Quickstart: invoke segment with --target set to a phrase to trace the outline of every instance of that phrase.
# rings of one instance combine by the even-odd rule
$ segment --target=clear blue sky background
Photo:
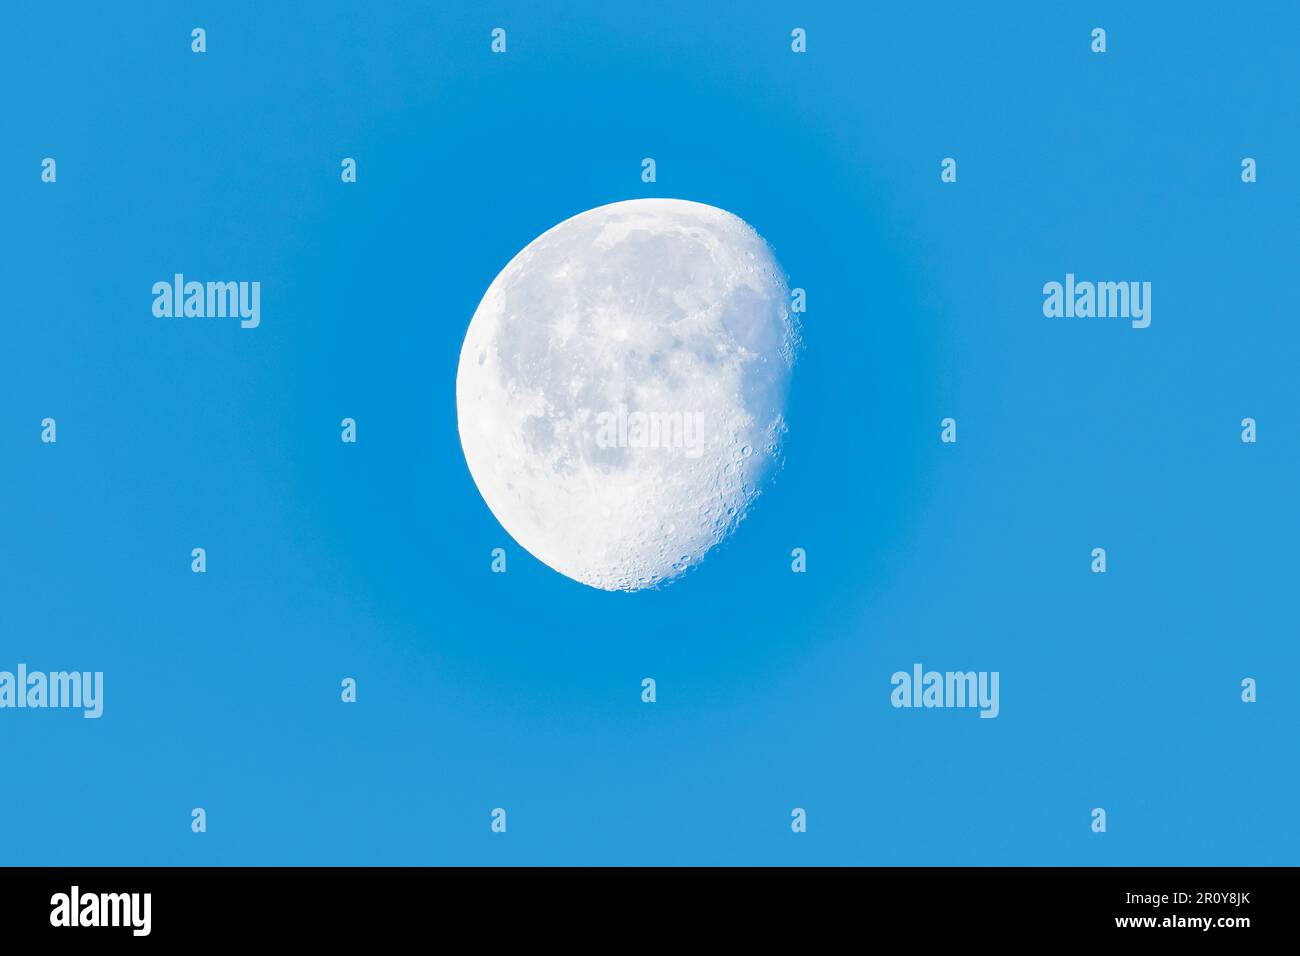
[[[1205,864],[1298,862],[1296,733],[1297,333],[1294,289],[1300,143],[1295,6],[1263,3],[1246,14],[1198,4],[364,3],[28,4],[3,12],[0,75],[7,93],[0,167],[0,668],[104,670],[106,715],[0,710],[0,864],[554,863]],[[688,198],[733,210],[763,233],[808,301],[806,347],[793,387],[787,467],[729,544],[668,590],[634,595],[597,593],[556,574],[513,545],[479,498],[458,448],[453,377],[467,322],[492,277],[531,238],[577,211],[640,195]],[[889,675],[912,666],[1001,671],[1001,716],[891,709]],[[262,327],[152,317],[150,285],[179,271],[193,278],[262,281]],[[1041,285],[1065,275],[1153,282],[1153,325],[1043,318]],[[939,444],[942,417],[958,418],[959,444]],[[358,419],[359,444],[339,442],[342,417]],[[359,183],[340,183],[341,157],[358,159]],[[342,677],[359,680],[359,703],[339,702]],[[488,572],[495,546],[509,549],[509,573]],[[38,441],[44,416],[58,419],[58,445]],[[1241,157],[1258,159],[1259,183],[1240,182]],[[808,573],[789,573],[792,547],[808,549]],[[1109,53],[1089,52],[1092,27],[1107,28]],[[1239,441],[1242,417],[1259,420],[1258,444]],[[58,184],[40,183],[42,157],[58,159]],[[958,183],[939,182],[942,157],[958,159]],[[1095,546],[1109,550],[1108,574],[1088,571]],[[488,52],[495,26],[508,29],[508,54]],[[509,810],[508,834],[488,830],[495,806]],[[1089,812],[1106,807],[1110,832],[1092,834]],[[809,53],[789,52],[794,26],[807,28]],[[659,703],[640,703],[644,676],[658,679]],[[192,27],[207,28],[208,53],[190,53]],[[208,549],[208,574],[189,571],[194,546]],[[1238,699],[1245,676],[1259,680],[1258,704]],[[640,182],[644,156],[658,160],[658,183]],[[808,833],[790,832],[794,806],[808,810]],[[189,811],[202,806],[210,829],[193,835]]]

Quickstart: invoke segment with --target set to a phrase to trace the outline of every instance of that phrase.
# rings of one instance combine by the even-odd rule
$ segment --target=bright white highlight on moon
[[[491,283],[469,326],[456,375],[460,439],[471,474],[488,507],[510,535],[539,560],[576,581],[607,590],[636,590],[659,585],[684,573],[733,532],[780,462],[787,388],[799,338],[784,276],[766,242],[741,219],[721,209],[684,200],[646,199],[609,204],[582,213],[545,232],[517,254]]]

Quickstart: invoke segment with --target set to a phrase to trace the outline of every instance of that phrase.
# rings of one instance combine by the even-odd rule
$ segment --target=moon
[[[713,206],[677,199],[637,199],[592,208],[549,229],[516,254],[489,286],[470,323],[459,359],[456,388],[459,435],[469,471],[488,508],[517,543],[546,565],[582,584],[614,592],[661,587],[697,565],[735,530],[781,463],[788,388],[800,337],[784,274],[767,243],[741,218]]]

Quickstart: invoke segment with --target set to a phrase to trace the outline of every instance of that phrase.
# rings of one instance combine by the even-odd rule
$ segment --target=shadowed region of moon
[[[799,338],[784,276],[766,242],[741,219],[719,208],[683,200],[643,199],[601,206],[568,219],[532,241],[507,264],[487,290],[468,328],[456,378],[460,438],[471,475],[489,508],[512,538],[541,561],[574,580],[609,591],[655,587],[684,573],[733,532],[780,461],[787,388]]]

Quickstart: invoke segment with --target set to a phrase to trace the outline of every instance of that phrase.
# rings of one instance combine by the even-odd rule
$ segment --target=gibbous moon
[[[516,542],[550,567],[575,580],[604,590],[639,590],[668,582],[699,563],[712,548],[732,534],[780,461],[787,390],[799,336],[782,270],[764,240],[737,216],[712,206],[674,199],[640,199],[601,206],[564,221],[526,245],[493,280],[472,318],[460,356],[456,385],[459,434],[470,473],[490,510]]]

